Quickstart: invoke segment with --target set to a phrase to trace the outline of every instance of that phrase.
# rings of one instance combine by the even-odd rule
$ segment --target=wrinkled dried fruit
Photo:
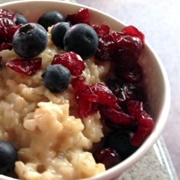
[[[84,69],[85,69],[85,65],[81,57],[77,54],[73,52],[68,52],[66,53],[55,55],[51,64],[60,64],[66,67],[67,68],[68,68],[72,75],[77,76],[81,75]]]
[[[80,9],[76,14],[67,15],[66,20],[67,21],[69,21],[72,25],[80,23],[90,24],[90,14],[88,9],[84,8]]]
[[[92,26],[96,32],[98,36],[99,37],[103,37],[109,34],[110,32],[110,28],[108,24],[107,23],[103,23],[105,24],[101,24],[99,27],[99,25],[95,25],[93,24]]]
[[[151,116],[145,111],[143,107],[143,103],[142,102],[134,101],[129,101],[127,104],[129,113],[138,121],[138,128],[131,140],[131,144],[133,144],[135,146],[140,146],[150,134],[152,131],[154,127],[154,122]]]
[[[127,26],[123,28],[122,32],[127,35],[133,36],[134,37],[138,37],[140,39],[142,39],[140,40],[144,43],[143,44],[145,43],[145,38],[144,34],[135,27],[131,25],[129,26]]]
[[[104,149],[96,151],[95,153],[94,151],[94,155],[93,153],[95,159],[97,163],[103,163],[105,165],[106,169],[108,169],[116,165],[122,161],[121,157],[119,155],[116,150],[115,150],[111,148],[104,148]]]
[[[34,59],[29,60],[23,59],[14,59],[10,60],[6,63],[6,67],[7,66],[14,71],[21,74],[30,75],[34,75],[37,71],[41,69],[41,65],[42,59],[40,58],[36,58]]]

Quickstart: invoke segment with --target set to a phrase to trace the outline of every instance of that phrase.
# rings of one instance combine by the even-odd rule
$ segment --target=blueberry
[[[63,39],[66,32],[70,27],[70,23],[66,22],[60,22],[56,24],[52,27],[51,32],[51,38],[54,44],[59,47],[64,48]]]
[[[15,163],[18,159],[18,156],[16,148],[10,143],[9,142],[1,141],[0,142],[0,174],[5,174],[10,172],[13,171]]]
[[[37,56],[42,52],[43,52],[46,47],[48,40],[48,36],[46,30],[40,25],[36,23],[29,23],[25,24],[20,28],[16,31],[13,37],[13,42],[12,42],[14,50],[18,55],[24,58],[32,58]]]
[[[19,13],[16,13],[16,24],[24,24],[28,23],[28,21],[26,17]]]
[[[137,146],[136,148],[135,146],[131,145],[130,138],[130,133],[127,131],[119,130],[115,130],[117,131],[114,131],[108,135],[105,141],[105,146],[108,147],[109,147],[116,150],[122,159],[125,159],[135,152],[137,150]]]
[[[46,68],[44,74],[43,72],[42,76],[44,83],[45,87],[49,89],[51,92],[58,93],[65,91],[68,87],[69,84],[71,80],[71,75],[69,70],[65,67],[59,64],[53,64],[55,65],[51,65]]]
[[[98,45],[98,37],[94,29],[90,26],[86,24],[81,23],[73,26],[66,32],[64,39],[64,47],[65,51],[72,51],[78,54],[82,57],[83,60],[85,60],[93,56],[95,53],[97,49]]]
[[[42,25],[46,30],[53,25],[59,22],[64,22],[65,20],[65,18],[63,14],[62,14],[58,11],[51,11],[49,12],[48,12],[44,14],[38,19],[38,23]]]

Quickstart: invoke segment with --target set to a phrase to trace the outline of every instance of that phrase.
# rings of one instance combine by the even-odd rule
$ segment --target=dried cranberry
[[[90,13],[88,9],[86,8],[82,8],[77,12],[79,13],[68,15],[67,14],[66,21],[69,21],[72,25],[80,23],[84,23],[90,25]]]
[[[20,24],[21,25],[17,25],[7,28],[7,34],[6,35],[8,39],[12,41],[13,36],[15,33],[22,25]]]
[[[12,44],[10,43],[4,43],[0,44],[0,51],[7,49],[11,50],[12,48]]]
[[[139,36],[138,31],[139,33],[138,29],[135,35],[135,32],[134,34],[126,32],[126,30],[129,30],[125,28],[123,30],[125,31],[119,32],[113,31],[110,33],[109,34],[109,30],[106,25],[103,25],[99,26],[94,26],[95,29],[99,35],[100,36],[99,41],[99,46],[95,58],[101,61],[108,61],[106,60],[115,61],[121,61],[121,59],[131,61],[136,61],[138,60],[140,55],[143,48],[143,41]],[[102,34],[103,36],[100,35]]]
[[[131,129],[135,129],[137,127],[138,123],[136,119],[134,117],[127,114],[120,110],[117,110],[113,108],[105,106],[101,106],[100,108],[100,112],[103,117],[113,124],[118,125],[120,127],[127,129],[127,128]]]
[[[13,21],[9,20],[7,21],[4,19],[0,18],[0,43],[5,42],[11,43],[12,41],[13,36],[17,29],[18,29],[22,26],[20,25],[14,25],[10,23]]]
[[[113,106],[117,103],[117,99],[116,97],[109,88],[105,85],[101,83],[97,83],[94,85],[90,86],[90,87],[92,94],[94,94],[98,97],[97,100],[98,103],[104,104],[112,107]]]
[[[138,61],[139,58],[143,48],[143,44],[141,40],[137,37],[133,37],[128,35],[123,35],[125,36],[121,36],[121,38],[118,38],[120,39],[116,42],[117,44],[117,51],[115,56],[115,60],[121,62],[121,60],[126,61]]]
[[[0,26],[2,27],[6,27],[6,28],[10,27],[14,25],[14,23],[11,19],[7,18],[0,18]]]
[[[86,85],[85,80],[86,79],[82,76],[78,76],[73,79],[72,78],[71,84],[75,92],[75,98],[77,102],[78,106],[78,113],[79,117],[84,118],[85,118],[89,115],[93,114],[94,113],[98,110],[95,104],[95,101],[96,103],[98,98],[97,95],[93,94],[90,88],[90,86]]]
[[[96,32],[97,33],[98,37],[103,37],[109,34],[110,32],[110,28],[108,24],[106,23],[105,23],[101,25],[95,25],[93,24],[92,26]]]
[[[115,95],[112,92],[106,85],[101,83],[97,83],[93,85],[86,85],[85,82],[84,78],[80,77],[76,77],[78,78],[73,79],[71,83],[75,91],[75,97],[77,101],[78,105],[78,109],[79,115],[81,118],[84,118],[91,114],[96,113],[99,108],[100,105],[105,105],[112,108],[119,109],[119,107],[117,103],[117,99]]]
[[[12,38],[15,32],[20,26],[21,25],[17,25],[15,24],[16,18],[16,14],[14,12],[4,9],[0,9],[0,43],[5,42],[11,43],[12,42]]]
[[[29,60],[23,59],[16,59],[10,60],[6,63],[6,67],[7,66],[16,72],[21,74],[30,75],[34,75],[37,71],[41,69],[41,65],[42,59],[40,58],[36,58],[34,59]]]
[[[128,82],[134,83],[138,83],[142,81],[143,77],[143,72],[142,68],[137,62],[129,63],[129,61],[121,61],[121,63],[116,63],[115,68],[115,70],[114,70],[117,77],[124,80]]]
[[[76,76],[81,75],[84,69],[85,69],[85,65],[84,62],[81,57],[77,54],[73,52],[66,52],[68,53],[58,54],[60,55],[55,55],[53,59],[52,64],[61,64],[67,68],[68,68],[72,75]]]
[[[86,84],[85,83],[85,77],[83,76],[78,76],[76,77],[71,80],[71,84],[73,88],[76,92],[82,90],[86,90],[88,88]]]
[[[123,36],[125,36],[125,34],[124,33],[120,31],[121,32],[116,31],[112,31],[111,33],[112,37],[113,35],[114,41],[116,44],[120,41]]]
[[[78,104],[78,113],[79,117],[83,119],[92,114],[93,114],[92,107],[92,103],[83,98],[79,98],[78,102],[77,100]],[[78,96],[79,95],[75,96],[78,97]]]
[[[86,118],[87,116],[92,114],[96,112],[97,111],[94,111],[93,105],[96,101],[97,102],[98,97],[94,94],[92,94],[90,89],[87,85],[86,88],[87,89],[79,90],[75,93],[75,97],[78,104],[78,114],[80,117],[81,118]]]
[[[145,39],[145,38],[144,34],[135,27],[131,25],[129,26],[127,26],[123,28],[122,32],[125,34],[136,37],[140,38],[144,45],[145,41],[144,43]]]
[[[121,162],[122,160],[116,150],[115,150],[111,148],[106,148],[104,149],[98,150],[93,153],[95,159],[97,163],[103,163],[105,165],[106,169],[109,169],[114,166]]]
[[[108,35],[99,38],[99,45],[95,55],[95,58],[100,61],[110,61],[112,60],[114,55],[116,51],[116,44],[114,40],[114,36],[113,38],[112,34],[108,34]]]
[[[138,128],[131,140],[131,143],[135,146],[140,146],[150,134],[152,131],[154,127],[154,123],[153,119],[143,108],[143,104],[142,102],[134,101],[129,101],[127,104],[129,113],[138,121]]]
[[[14,23],[16,20],[16,14],[12,11],[5,9],[0,9],[0,18],[7,18],[13,21]]]

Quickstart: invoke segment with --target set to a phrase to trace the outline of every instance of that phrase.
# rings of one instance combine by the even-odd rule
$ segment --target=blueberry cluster
[[[65,21],[65,17],[61,13],[57,11],[52,11],[44,14],[39,18],[37,23],[28,23],[24,17],[20,14],[17,14],[17,22],[23,24],[16,32],[13,37],[13,47],[15,51],[20,57],[31,58],[38,56],[45,49],[47,45],[48,39],[47,33],[48,27],[52,27],[51,30],[51,38],[53,42],[56,46],[60,47],[66,51],[72,51],[78,54],[85,60],[93,56],[96,52],[98,45],[98,38],[97,34],[93,28],[89,25],[84,23],[80,23],[75,25],[71,25],[70,23]]]
[[[51,39],[54,44],[68,52],[72,51],[76,53],[81,56],[83,60],[85,60],[93,56],[96,52],[98,45],[98,37],[95,31],[91,26],[84,23],[80,23],[75,25],[71,25],[70,23],[65,21],[65,16],[58,11],[51,11],[44,14],[39,18],[37,23],[29,23],[25,17],[21,14],[17,14],[17,24],[23,24],[16,32],[13,37],[13,41],[12,42],[14,50],[21,58],[31,59],[37,56],[44,51],[47,45],[48,41],[48,32],[47,34],[48,27],[51,27]],[[70,82],[71,78],[69,70],[61,65],[47,67],[45,71],[42,76],[45,85],[51,92],[58,93],[64,91],[68,86]]]

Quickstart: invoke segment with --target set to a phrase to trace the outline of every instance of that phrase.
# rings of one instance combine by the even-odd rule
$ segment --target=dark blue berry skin
[[[59,22],[64,22],[65,20],[65,18],[63,14],[62,14],[58,11],[51,11],[49,12],[48,12],[44,14],[38,19],[38,23],[42,25],[46,30],[53,25]]]
[[[85,60],[93,56],[96,52],[98,45],[98,38],[97,34],[93,28],[86,24],[80,23],[71,27],[66,33],[64,39],[64,47],[65,51],[72,51],[78,54],[82,57],[83,60]]]
[[[43,80],[45,87],[49,89],[51,92],[55,93],[59,93],[65,91],[68,87],[71,80],[71,75],[69,70],[65,67],[59,64],[53,64],[55,65],[51,65],[46,68],[44,73],[42,75]]]
[[[16,13],[16,22],[17,26],[19,24],[24,24],[28,23],[28,19],[26,17],[19,13]]]
[[[20,57],[27,58],[32,58],[37,56],[42,52],[44,51],[47,45],[48,40],[48,36],[46,30],[40,25],[36,23],[29,23],[25,24],[20,28],[16,31],[13,37],[13,42],[12,42],[14,50]]]
[[[68,22],[60,22],[54,25],[53,26],[51,30],[51,38],[53,42],[56,46],[61,47],[62,49],[64,48],[64,44],[63,42],[64,36],[66,32],[70,27],[70,23]]]
[[[15,163],[18,159],[18,156],[16,148],[10,143],[9,142],[1,141],[0,142],[0,174],[6,174],[14,170]]]
[[[117,130],[113,132],[108,135],[105,141],[105,146],[108,147],[109,147],[116,150],[121,158],[124,159],[125,159],[135,152],[137,149],[137,147],[136,147],[132,145],[131,146],[130,139],[130,134],[129,132],[120,130]]]

